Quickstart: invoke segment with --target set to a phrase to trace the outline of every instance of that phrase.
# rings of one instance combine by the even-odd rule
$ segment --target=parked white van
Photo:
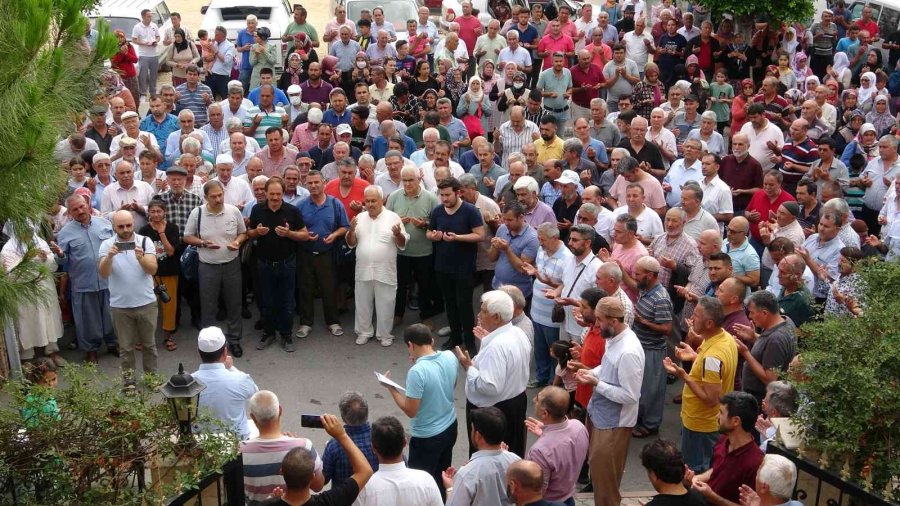
[[[246,19],[248,15],[255,15],[258,19],[258,27],[268,27],[271,33],[268,45],[275,47],[276,64],[275,73],[280,74],[283,69],[283,65],[287,50],[287,43],[280,40],[285,29],[292,20],[292,5],[286,0],[255,0],[251,2],[247,0],[212,0],[208,6],[202,7],[201,12],[205,15],[200,28],[207,31],[212,38],[216,26],[223,26],[227,31],[227,39],[234,42],[239,31],[246,28]]]

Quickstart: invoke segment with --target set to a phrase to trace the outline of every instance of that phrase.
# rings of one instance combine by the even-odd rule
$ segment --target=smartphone
[[[127,251],[134,250],[135,248],[135,242],[131,241],[129,242],[116,242],[115,244],[118,250],[121,251]]]
[[[323,423],[322,425],[321,415],[301,414],[301,427],[310,428],[315,428],[320,429],[324,428]]]

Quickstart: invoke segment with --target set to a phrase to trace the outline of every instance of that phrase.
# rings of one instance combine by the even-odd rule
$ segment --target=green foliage
[[[700,0],[699,3],[717,15],[728,13],[734,15],[735,19],[748,17],[753,19],[757,16],[766,16],[771,24],[777,21],[788,22],[800,21],[805,22],[812,18],[815,12],[813,0],[780,0],[775,2],[768,0]]]
[[[115,506],[129,504],[161,504],[163,500],[197,486],[199,478],[217,470],[237,455],[237,439],[233,432],[222,428],[219,422],[203,416],[198,422],[223,436],[199,438],[196,449],[186,450],[177,444],[177,429],[168,406],[159,394],[140,392],[130,395],[122,395],[122,382],[111,380],[91,366],[81,367],[71,365],[63,370],[64,388],[50,390],[16,381],[8,383],[5,389],[10,401],[0,412],[0,485],[10,479],[15,484],[18,503],[32,505],[70,505]],[[144,469],[157,459],[166,462],[178,462],[194,472],[172,471],[162,479],[159,487],[152,483],[143,492],[136,485],[144,476]],[[55,399],[59,406],[58,415],[49,410],[41,410],[47,399]],[[161,381],[159,377],[151,377],[147,390],[153,393]],[[27,408],[36,413],[26,419],[23,410]],[[7,503],[9,498],[0,493],[0,503]]]
[[[3,120],[0,124],[0,222],[10,222],[19,230],[31,227],[42,220],[46,212],[65,188],[65,175],[52,155],[56,142],[70,132],[77,116],[89,107],[94,97],[104,60],[114,54],[116,42],[106,23],[98,25],[100,36],[96,53],[87,50],[80,44],[88,23],[83,13],[94,7],[98,0],[2,0],[0,4],[0,89],[0,108],[3,112]],[[40,272],[32,262],[27,262],[16,276],[0,273],[0,322],[12,316],[20,304],[35,299],[37,286],[34,274]]]
[[[804,430],[804,441],[807,446],[826,453],[830,462],[839,469],[848,463],[851,479],[869,486],[876,493],[882,493],[889,480],[900,475],[900,356],[900,299],[896,288],[900,285],[900,261],[866,263],[860,267],[859,272],[867,288],[862,298],[863,314],[859,317],[828,317],[822,322],[804,325],[801,346],[804,380],[796,383],[803,400],[797,417]],[[893,499],[900,499],[900,491],[895,490]]]

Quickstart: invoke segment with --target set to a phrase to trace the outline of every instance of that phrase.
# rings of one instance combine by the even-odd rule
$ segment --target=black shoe
[[[295,351],[293,340],[292,336],[282,336],[282,346],[285,352],[291,353]]]
[[[589,483],[578,492],[580,493],[591,493],[593,492],[593,488],[592,483]]]
[[[243,308],[242,306],[242,318],[247,319],[248,319],[252,318],[252,314],[248,307],[244,306]]]
[[[216,315],[216,321],[220,321],[218,322],[224,321],[227,317],[227,313],[225,309],[219,309]]]
[[[262,330],[264,326],[264,324],[262,320],[260,319],[255,322],[254,327],[255,330]]]
[[[243,350],[240,344],[238,343],[231,343],[228,345],[232,356],[236,358],[240,358],[243,354]]]
[[[275,336],[272,334],[266,334],[264,333],[261,337],[259,342],[256,347],[257,350],[264,350],[275,341]]]
[[[192,318],[191,323],[194,328],[199,331],[202,328],[200,318]]]
[[[107,347],[107,351],[109,355],[119,356],[120,353],[119,348],[117,345],[111,345]]]

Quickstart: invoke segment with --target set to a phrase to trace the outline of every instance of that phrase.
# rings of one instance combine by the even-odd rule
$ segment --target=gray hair
[[[266,390],[260,390],[251,397],[248,404],[248,409],[257,424],[266,424],[278,419],[279,415],[280,407],[279,401],[277,397],[273,392]]]
[[[334,162],[339,169],[346,167],[356,168],[356,164],[352,158],[349,156],[341,160]]]
[[[212,102],[214,103],[209,104],[207,108],[207,113],[211,113],[213,110],[218,109],[221,113],[222,109],[222,108],[220,104],[216,102]]]
[[[632,173],[639,169],[639,162],[634,158],[629,155],[623,157],[618,164],[617,170],[619,174]]]
[[[558,227],[555,223],[545,222],[537,225],[537,232],[544,235],[546,237],[553,239],[559,238],[559,231]]]
[[[594,228],[588,225],[582,224],[571,226],[570,233],[573,232],[580,234],[581,236],[589,241],[593,241],[596,234]]]
[[[505,323],[512,320],[514,312],[514,303],[512,297],[503,291],[497,290],[493,290],[485,293],[481,296],[481,302],[485,307],[485,311],[489,314],[496,315],[499,319]]]
[[[715,122],[713,123],[717,123],[717,117],[715,112],[710,110],[706,110],[708,111],[704,111],[701,115],[701,120],[709,120]]]
[[[243,125],[242,121],[237,117],[232,116],[226,123],[226,129],[229,131],[236,129],[242,129],[231,133],[242,133]]]
[[[633,233],[637,233],[638,224],[636,219],[630,215],[626,213],[616,216],[616,222],[621,223],[625,226],[626,230],[630,231]]]
[[[772,495],[784,501],[790,500],[793,493],[795,483],[797,479],[797,468],[791,461],[780,455],[769,454],[764,456],[763,460],[759,468],[757,479],[759,482],[764,483],[768,486]]]
[[[583,211],[591,215],[596,217],[598,212],[597,206],[592,203],[583,203],[579,209],[579,211]]]
[[[182,151],[198,151],[202,149],[202,145],[200,141],[193,137],[187,137],[182,143]]]
[[[186,108],[181,110],[178,115],[178,120],[185,116],[185,118],[189,117],[192,119],[196,119],[192,110]]]
[[[478,188],[478,183],[476,179],[473,175],[469,173],[465,173],[458,178],[459,183],[462,187],[471,188]]]
[[[533,193],[537,193],[539,189],[537,181],[531,176],[521,176],[516,182],[513,187],[513,191],[524,188]]]
[[[256,184],[264,184],[268,182],[269,178],[270,177],[261,174],[257,176],[251,181],[251,185]]]
[[[605,275],[611,278],[616,284],[620,284],[622,282],[623,274],[621,269],[616,263],[612,262],[606,262],[601,265],[598,269],[598,271],[602,271]]]
[[[518,39],[520,35],[518,31],[513,29],[511,29],[507,31],[507,36],[506,34],[507,39],[512,36],[513,36]]]
[[[850,210],[846,200],[842,199],[832,199],[827,202],[823,206],[826,210],[830,210],[840,215],[842,218],[849,215]],[[840,221],[844,221],[843,219]]]
[[[879,139],[879,142],[888,142],[892,147],[897,148],[898,144],[900,142],[895,135],[890,134],[886,134]]]
[[[165,84],[160,87],[160,93],[171,91],[176,91],[174,86],[170,84]]]
[[[721,327],[724,321],[725,315],[723,306],[720,300],[716,297],[704,296],[699,299],[697,303],[697,307],[702,307],[707,318],[713,321],[716,327]]]
[[[343,394],[339,401],[339,408],[342,420],[347,424],[357,426],[367,423],[368,417],[368,405],[366,401],[360,393],[355,391],[348,391]]]
[[[380,186],[372,184],[374,185],[372,185],[367,186],[364,190],[364,194],[370,190],[374,190],[378,194],[379,198],[383,200],[384,198],[383,190]]]
[[[590,107],[596,106],[600,107],[602,111],[607,112],[608,112],[608,107],[607,103],[604,99],[600,98],[595,98],[590,101]]]
[[[692,192],[697,200],[702,201],[704,194],[702,188],[698,182],[690,180],[682,185],[682,194],[686,191]]]
[[[362,155],[361,155],[358,161],[358,165],[363,165],[365,164],[374,166],[376,162],[374,158],[371,154],[366,153]]]
[[[564,142],[563,147],[563,152],[574,152],[580,157],[584,149],[582,142],[576,138],[570,138]]]
[[[388,150],[384,156],[385,161],[388,158],[398,157],[402,159],[403,155],[400,151],[396,150]]]
[[[412,166],[404,165],[400,172],[402,178],[405,175],[410,175],[415,176],[416,179],[419,179],[419,172],[417,168]]]
[[[513,302],[515,308],[524,309],[527,303],[523,293],[520,288],[519,288],[514,285],[506,284],[499,287],[499,289],[509,295]]]
[[[507,157],[508,165],[511,165],[516,162],[520,162],[525,164],[526,162],[524,155],[520,152],[514,152]]]
[[[439,130],[433,127],[429,127],[429,128],[424,129],[422,135],[424,140],[425,137],[437,137],[439,140],[440,134]]]
[[[769,383],[766,388],[767,392],[767,398],[766,403],[771,413],[774,409],[782,417],[791,417],[797,410],[797,392],[794,386],[786,381],[780,380]]]

